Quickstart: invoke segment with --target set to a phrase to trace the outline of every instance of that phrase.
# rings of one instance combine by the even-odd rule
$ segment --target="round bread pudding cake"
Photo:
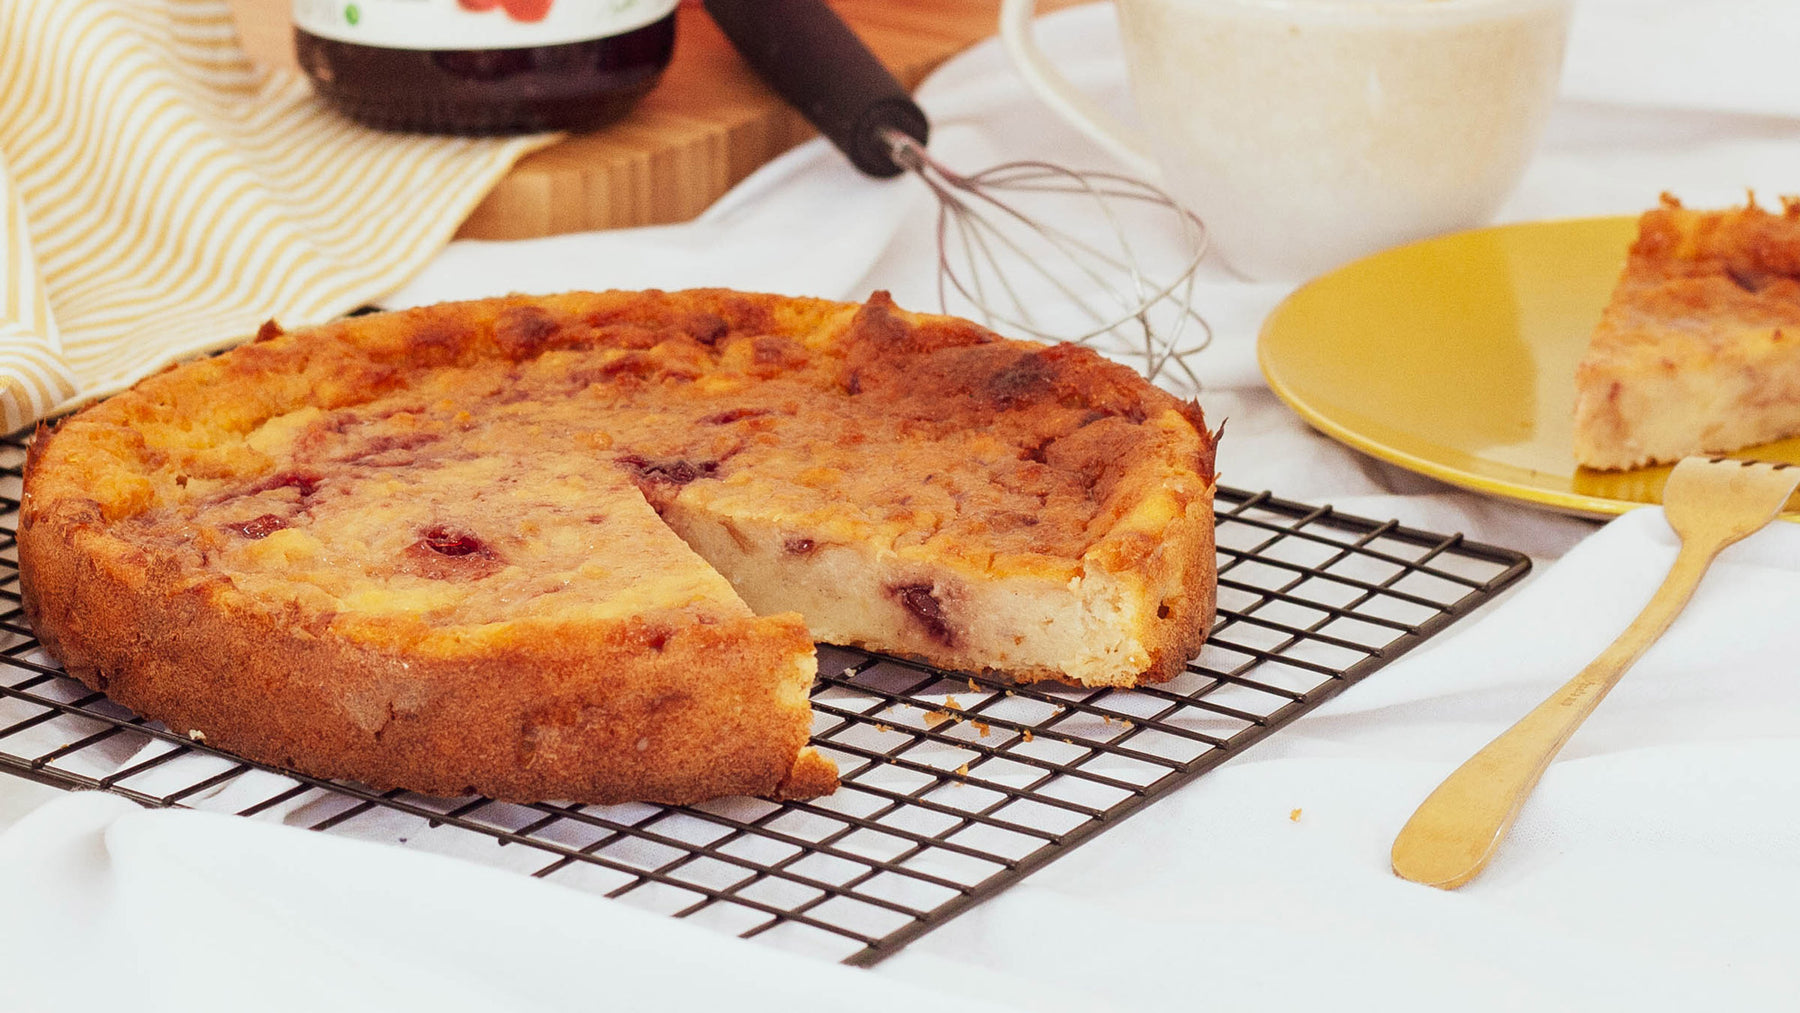
[[[855,304],[705,290],[502,298],[372,315],[287,334],[270,324],[254,343],[164,372],[37,435],[27,466],[18,540],[24,608],[44,645],[76,678],[175,730],[263,763],[390,788],[524,800],[689,802],[726,794],[808,798],[835,787],[834,764],[808,746],[815,640],[911,656],[945,668],[1113,687],[1169,679],[1197,652],[1214,615],[1213,442],[1199,411],[1085,349],[1008,340],[963,320],[898,311],[884,293]]]

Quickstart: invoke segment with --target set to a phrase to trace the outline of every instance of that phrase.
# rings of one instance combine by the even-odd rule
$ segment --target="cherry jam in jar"
[[[298,60],[324,99],[357,121],[383,129],[468,134],[592,129],[622,117],[652,88],[670,61],[674,43],[677,0],[293,0],[293,14]]]

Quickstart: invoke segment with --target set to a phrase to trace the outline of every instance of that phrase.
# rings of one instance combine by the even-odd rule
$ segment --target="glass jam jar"
[[[385,129],[470,134],[592,129],[623,116],[651,89],[670,61],[674,43],[677,0],[293,0],[293,15],[298,61],[327,102],[360,122]]]

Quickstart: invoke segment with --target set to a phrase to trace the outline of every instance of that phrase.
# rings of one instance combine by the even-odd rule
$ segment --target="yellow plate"
[[[1302,286],[1265,321],[1259,340],[1259,363],[1272,389],[1317,429],[1369,455],[1468,489],[1587,516],[1607,516],[1659,499],[1668,467],[1609,473],[1577,468],[1572,451],[1573,372],[1623,266],[1636,226],[1635,216],[1509,225],[1461,233],[1404,246],[1353,263]],[[1737,456],[1800,463],[1800,438],[1746,450]]]

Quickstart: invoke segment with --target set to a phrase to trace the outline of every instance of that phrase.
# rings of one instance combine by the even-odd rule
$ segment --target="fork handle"
[[[1626,671],[1670,625],[1689,600],[1708,567],[1724,545],[1684,542],[1668,575],[1639,615],[1608,648],[1551,696],[1450,774],[1421,804],[1395,839],[1391,855],[1392,870],[1402,878],[1443,889],[1454,889],[1468,882],[1487,865],[1531,792],[1555,756]]]

